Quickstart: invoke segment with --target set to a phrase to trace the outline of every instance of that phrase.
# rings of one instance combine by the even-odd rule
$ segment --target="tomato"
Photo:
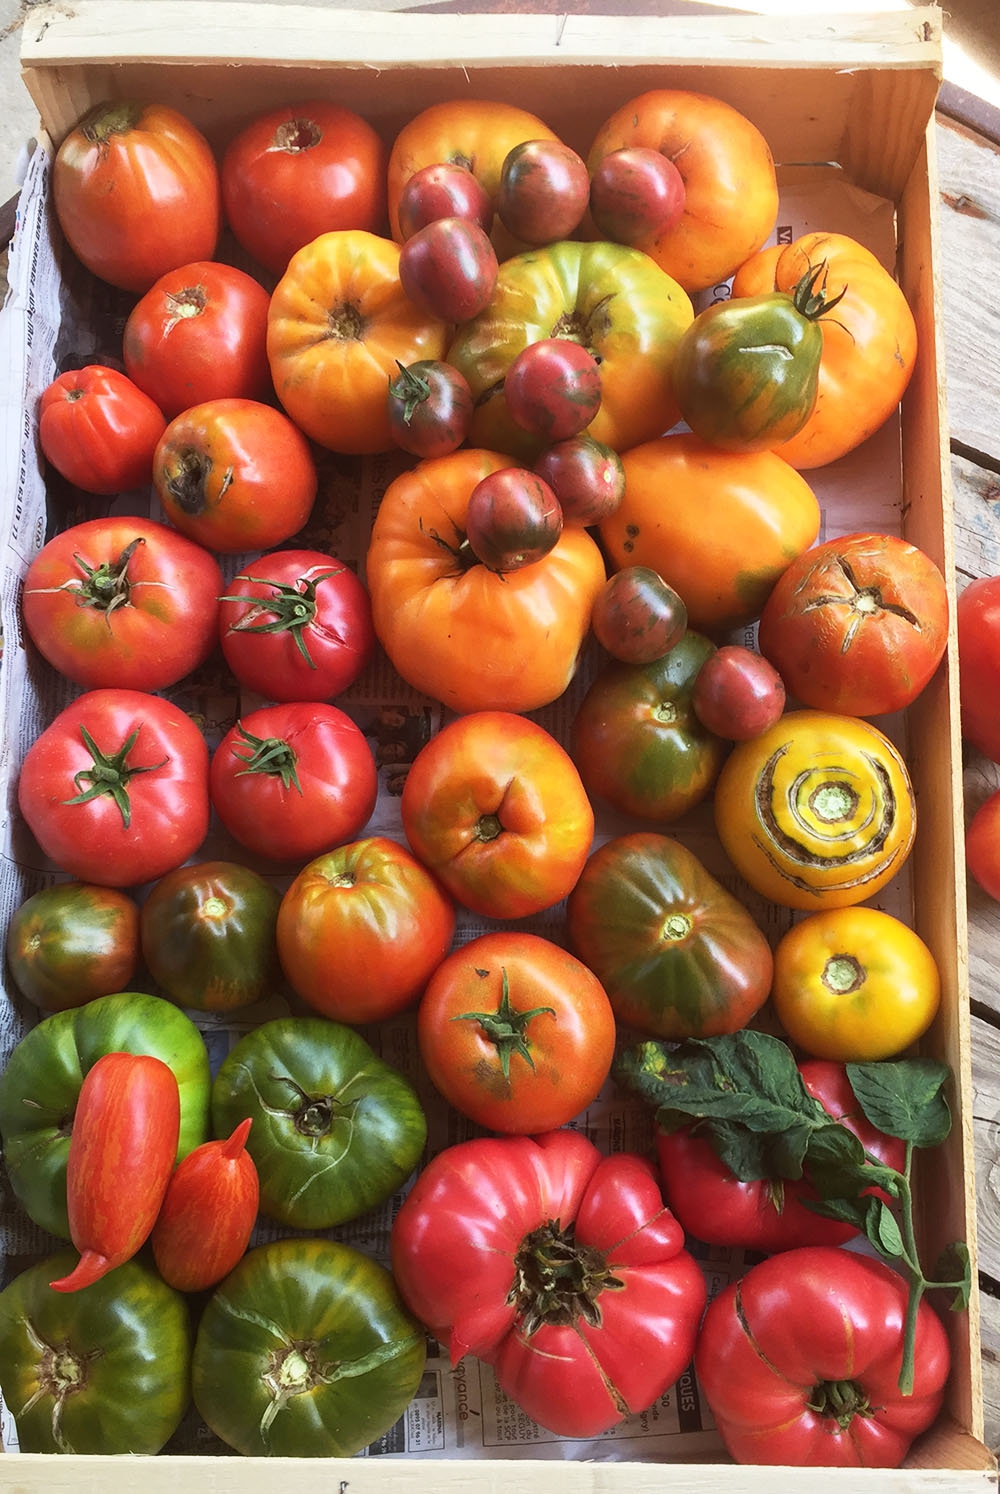
[[[761,614],[757,643],[763,655],[778,669],[789,692],[811,708],[863,716],[893,713],[911,704],[933,675],[947,647],[949,612],[946,582],[937,565],[918,547],[892,534],[863,532],[829,540],[796,558],[778,581]]]
[[[153,460],[153,482],[169,521],[181,532],[208,549],[227,554],[270,548],[288,539],[304,526],[312,510],[318,483],[315,462],[303,433],[280,411],[251,399],[214,399],[193,407],[171,420],[158,445]]]
[[[713,1036],[743,1027],[767,999],[772,977],[771,946],[745,907],[712,876],[693,853],[677,841],[654,832],[640,831],[612,838],[593,852],[567,902],[567,926],[571,947],[604,984],[618,1020],[647,1034],[672,1040]]]
[[[585,347],[567,338],[545,338],[528,345],[515,357],[506,374],[503,389],[508,412],[516,425],[551,444],[580,434],[595,418],[601,405],[602,385],[600,367]]]
[[[397,1215],[392,1232],[392,1270],[405,1302],[447,1347],[454,1366],[468,1353],[492,1365],[499,1385],[529,1417],[556,1434],[579,1438],[599,1436],[632,1413],[644,1410],[675,1382],[690,1359],[706,1295],[704,1276],[684,1247],[683,1232],[663,1204],[652,1168],[644,1159],[626,1152],[604,1158],[582,1133],[563,1128],[537,1137],[483,1138],[455,1145],[438,1154],[421,1173]]]
[[[399,278],[406,295],[426,316],[448,322],[463,322],[478,314],[489,302],[495,288],[498,269],[497,257],[489,237],[477,223],[461,217],[436,219],[407,238],[399,254]]]
[[[571,890],[586,860],[594,830],[594,815],[579,776],[567,753],[540,725],[510,712],[476,712],[451,722],[420,750],[407,776],[400,803],[403,830],[415,854],[441,881],[454,898],[471,911],[497,918],[520,918],[555,905]]]
[[[67,1205],[70,1235],[81,1256],[70,1273],[49,1283],[55,1291],[70,1292],[86,1288],[135,1255],[149,1235],[158,1213],[174,1164],[180,1129],[180,1103],[177,1079],[168,1064],[151,1055],[114,1052],[102,1055],[83,1077],[73,1123],[66,1169]]]
[[[248,1117],[226,1140],[205,1142],[185,1157],[171,1175],[150,1239],[156,1266],[164,1280],[176,1289],[189,1292],[206,1290],[228,1275],[244,1254],[257,1218],[259,1187],[256,1169],[244,1146],[252,1123]]]
[[[888,914],[871,907],[842,907],[823,910],[796,923],[783,935],[775,950],[775,971],[771,997],[775,1013],[794,1044],[815,1057],[850,1062],[868,1062],[898,1055],[926,1031],[938,1011],[941,981],[934,957],[922,939],[908,926]]]
[[[965,841],[966,861],[968,871],[987,895],[1000,901],[1000,790],[990,795],[976,810],[967,828]]]
[[[476,484],[470,495],[465,517],[466,537],[473,556],[492,572],[503,575],[537,563],[550,553],[558,542],[562,529],[562,511],[554,493],[542,479],[526,468],[508,467],[488,474]]]
[[[828,464],[852,450],[883,425],[906,391],[915,362],[918,341],[914,319],[902,290],[874,254],[846,235],[814,231],[797,239],[777,256],[769,250],[748,259],[733,279],[733,297],[792,290],[805,274],[822,269],[828,300],[840,295],[835,312],[819,321],[823,344],[815,407],[799,433],[776,448],[796,468],[808,469]]]
[[[374,453],[391,450],[394,444],[386,400],[387,383],[400,365],[445,356],[447,324],[424,314],[409,300],[399,279],[399,246],[375,235],[358,230],[323,234],[294,255],[273,293],[269,312],[267,345],[272,378],[280,402],[300,430],[321,446],[343,453]]]
[[[583,434],[557,443],[544,449],[534,462],[534,469],[550,486],[559,501],[565,523],[583,527],[597,525],[620,505],[625,492],[625,474],[621,458],[609,447]]]
[[[451,945],[455,924],[454,904],[435,879],[404,846],[383,836],[373,836],[339,848],[312,861],[300,871],[282,898],[277,921],[278,950],[284,971],[295,992],[323,1015],[348,1023],[380,1021],[414,1004]]]
[[[1000,761],[1000,613],[1000,576],[978,578],[969,583],[959,595],[956,610],[956,617],[960,672],[961,723],[963,736],[976,750],[994,761]]]
[[[219,234],[221,208],[218,170],[208,141],[184,115],[162,104],[124,101],[98,104],[62,141],[53,164],[53,200],[59,225],[75,255],[93,274],[117,287],[141,295],[168,271],[193,261],[212,258]]]
[[[244,1456],[309,1457],[351,1457],[388,1430],[403,1413],[420,1385],[426,1359],[426,1339],[402,1307],[389,1271],[350,1246],[323,1239],[284,1239],[267,1243],[250,1252],[213,1294],[200,1320],[193,1358],[193,1395],[198,1412],[215,1433]]]
[[[226,1012],[245,1007],[270,995],[280,980],[275,931],[280,893],[252,868],[217,859],[179,867],[155,883],[141,907],[141,948],[148,971],[163,993],[182,1007],[203,1011]]]
[[[620,506],[600,524],[601,538],[613,569],[638,564],[654,569],[685,600],[691,627],[718,638],[757,618],[777,580],[790,563],[816,540],[820,525],[820,505],[805,479],[773,452],[731,454],[712,447],[692,434],[680,433],[645,443],[624,454],[625,494]]]
[[[684,211],[685,197],[684,181],[677,167],[670,158],[652,147],[637,146],[610,151],[597,163],[590,178],[589,208],[598,233],[610,241],[634,245],[659,238],[679,221]]]
[[[591,618],[592,629],[601,646],[615,658],[628,664],[647,664],[655,662],[676,647],[686,635],[687,611],[682,599],[657,573],[644,566],[627,566],[610,577],[595,602]]]
[[[396,445],[419,458],[441,457],[454,451],[465,441],[471,422],[473,407],[472,395],[465,377],[450,365],[439,360],[421,360],[408,366],[400,365],[399,374],[389,382],[387,400],[392,437]]]
[[[190,717],[164,698],[129,689],[104,689],[85,692],[62,711],[26,750],[17,789],[21,813],[44,854],[73,877],[105,886],[127,887],[153,880],[187,860],[204,840],[209,823],[208,752],[203,736]]]
[[[277,702],[329,701],[341,694],[358,678],[372,658],[375,642],[369,595],[357,575],[333,555],[313,550],[283,549],[253,559],[229,584],[219,608],[219,636],[224,658],[241,685]]]
[[[393,1068],[379,1059],[355,1030],[321,1017],[292,1016],[264,1023],[242,1036],[224,1060],[212,1087],[212,1116],[216,1137],[228,1136],[243,1118],[253,1118],[246,1145],[260,1176],[260,1209],[271,1217],[296,1229],[326,1229],[354,1218],[386,1200],[406,1181],[419,1159],[427,1135],[425,1118],[413,1087]]]
[[[760,735],[775,724],[785,708],[786,692],[782,678],[770,663],[752,650],[736,645],[723,645],[704,661],[695,680],[692,692],[692,708],[706,729],[729,741],[746,740]]]
[[[778,196],[773,159],[765,138],[751,121],[723,100],[680,89],[652,89],[623,104],[597,130],[587,160],[592,177],[608,154],[629,147],[654,149],[675,163],[684,186],[684,212],[671,228],[639,240],[639,246],[688,291],[703,290],[725,279],[766,241],[777,218]]]
[[[538,454],[539,440],[517,427],[505,402],[504,381],[517,355],[531,343],[552,339],[574,340],[600,363],[602,403],[587,430],[594,439],[621,452],[670,428],[679,417],[670,377],[676,345],[694,316],[690,300],[680,286],[639,250],[605,242],[585,243],[565,241],[515,255],[501,263],[494,297],[484,312],[458,329],[446,356],[467,378],[477,404],[469,441],[525,459]]]
[[[669,652],[647,664],[632,664],[610,659],[594,678],[573,719],[571,752],[587,791],[621,811],[661,826],[674,823],[706,797],[715,782],[727,752],[726,744],[703,727],[693,711],[692,692],[699,670],[715,648],[706,637],[688,630]]]
[[[101,997],[77,1009],[51,1014],[31,1029],[16,1046],[0,1078],[0,1133],[10,1185],[29,1218],[53,1235],[69,1239],[66,1193],[66,1168],[76,1106],[84,1076],[103,1054],[119,1052],[153,1055],[169,1065],[177,1080],[180,1099],[180,1130],[177,1148],[178,1160],[206,1138],[208,1126],[209,1062],[203,1038],[188,1017],[172,1004],[152,995],[128,992]]]
[[[399,240],[404,242],[429,223],[441,218],[460,217],[476,223],[488,234],[493,226],[494,209],[489,195],[471,170],[458,162],[442,162],[430,163],[414,172],[401,189],[396,209]]]
[[[397,672],[411,685],[459,712],[494,708],[527,712],[557,699],[573,678],[588,629],[592,603],[606,576],[598,547],[581,527],[565,527],[553,551],[536,564],[501,577],[476,562],[466,546],[466,516],[471,492],[485,476],[513,464],[501,454],[469,449],[424,462],[394,480],[384,494],[373,525],[365,567],[376,632]]]
[[[596,1099],[610,1071],[615,1045],[615,1014],[597,977],[575,957],[543,937],[531,933],[499,932],[478,937],[460,946],[437,967],[421,998],[416,1023],[421,1057],[434,1086],[463,1115],[489,1130],[523,1135],[535,1134],[567,1124]]]
[[[154,692],[174,684],[206,660],[216,643],[219,596],[224,584],[218,564],[206,550],[169,527],[149,519],[113,516],[88,520],[57,533],[32,560],[24,580],[22,614],[29,636],[47,661],[64,676],[89,689],[107,687]]]
[[[264,400],[270,392],[270,377],[266,354],[266,326],[269,297],[262,285],[243,271],[223,263],[204,261],[183,265],[161,277],[132,308],[123,332],[123,356],[127,374],[170,419],[192,406],[217,398],[230,397]]]
[[[325,232],[340,230],[382,231],[386,210],[385,191],[386,149],[376,130],[356,112],[326,99],[310,99],[269,110],[241,129],[227,145],[221,162],[221,185],[226,218],[238,242],[276,276],[283,274],[292,254]]]
[[[588,205],[590,182],[586,165],[576,152],[558,140],[534,139],[521,142],[510,150],[503,161],[497,193],[496,211],[505,228],[517,239],[528,245],[542,245],[569,238],[579,226]]]
[[[128,988],[139,960],[139,909],[131,897],[118,890],[71,880],[46,887],[26,899],[13,913],[6,934],[6,957],[17,988],[33,1003],[47,1011],[60,1011],[83,1005],[92,999]]]
[[[913,1438],[933,1422],[942,1403],[950,1362],[949,1344],[941,1322],[927,1301],[921,1301],[916,1315],[915,1384],[911,1395],[898,1389],[908,1289],[902,1277],[880,1261],[832,1247],[820,1246],[774,1255],[725,1288],[708,1307],[696,1350],[695,1365],[698,1379],[728,1451],[739,1462],[797,1466],[892,1467],[899,1466]]]
[[[852,1224],[821,1216],[805,1205],[819,1196],[807,1177],[794,1181],[778,1177],[741,1181],[720,1158],[711,1142],[700,1135],[697,1126],[684,1126],[672,1132],[657,1128],[656,1148],[666,1201],[688,1234],[708,1244],[772,1253],[810,1245],[838,1245],[858,1236]],[[860,1139],[869,1158],[899,1171],[905,1166],[905,1143],[876,1129],[867,1121],[855,1097],[843,1064],[817,1059],[803,1059],[798,1065],[804,1087],[832,1116]],[[883,1197],[881,1190],[865,1190]]]
[[[360,728],[339,708],[319,702],[296,702],[261,708],[242,717],[225,735],[212,757],[210,772],[211,802],[226,829],[241,845],[276,862],[301,862],[354,838],[371,816],[377,799],[377,772],[372,751]]]
[[[82,1293],[53,1293],[48,1282],[71,1267],[72,1253],[64,1250],[21,1271],[0,1295],[0,1390],[16,1426],[22,1453],[128,1456],[157,1454],[177,1429],[189,1403],[192,1333],[187,1303],[149,1267],[133,1259]]]
[[[71,483],[89,493],[109,495],[150,485],[153,454],[167,422],[159,406],[124,374],[96,363],[60,374],[42,393],[39,408],[39,443],[46,460]]]
[[[717,836],[735,868],[756,891],[778,904],[806,911],[851,906],[873,896],[904,866],[916,833],[915,797],[905,763],[893,743],[875,727],[856,718],[816,711],[794,711],[783,714],[771,729],[756,738],[738,743],[722,768],[713,796]]]

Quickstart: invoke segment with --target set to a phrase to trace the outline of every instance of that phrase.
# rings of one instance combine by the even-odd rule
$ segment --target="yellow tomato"
[[[910,927],[888,914],[869,907],[844,907],[813,914],[792,927],[777,945],[771,998],[777,1015],[791,1040],[813,1057],[844,1062],[876,1061],[900,1053],[925,1032],[937,1012],[940,998],[939,971],[929,948]]]
[[[724,766],[715,789],[716,830],[729,859],[753,889],[779,904],[808,911],[854,905],[872,896],[900,870],[912,847],[916,826],[914,798],[908,772],[899,752],[883,733],[863,719],[807,710],[786,713],[763,736],[737,744]]]

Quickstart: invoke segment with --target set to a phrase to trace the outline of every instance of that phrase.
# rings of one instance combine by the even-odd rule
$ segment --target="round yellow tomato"
[[[938,967],[928,947],[912,929],[891,915],[870,907],[843,907],[821,911],[802,920],[787,932],[776,947],[771,999],[777,1015],[791,1040],[811,1056],[842,1062],[873,1062],[900,1053],[925,1032],[936,1014],[941,997]]]
[[[916,829],[914,795],[905,763],[890,739],[865,720],[831,713],[804,710],[785,713],[763,736],[737,744],[724,765],[715,789],[715,819],[718,836],[733,865],[753,889],[778,904],[806,911],[851,906],[873,896],[901,869],[912,847]]]

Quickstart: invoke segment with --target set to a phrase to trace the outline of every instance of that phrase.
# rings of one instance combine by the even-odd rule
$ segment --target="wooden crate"
[[[325,94],[365,115],[390,140],[408,118],[434,101],[462,97],[506,100],[538,112],[568,143],[585,152],[595,126],[621,103],[650,87],[680,86],[724,98],[761,127],[779,163],[836,163],[849,181],[896,205],[899,277],[916,315],[922,354],[902,412],[903,531],[940,563],[953,590],[952,532],[937,270],[936,188],[931,117],[940,75],[940,13],[935,9],[836,18],[481,16],[326,11],[318,7],[83,0],[31,9],[24,24],[23,74],[44,126],[56,143],[90,106],[106,99],[132,97],[167,102],[187,113],[217,144],[256,111],[293,99]],[[975,1216],[956,650],[953,636],[946,665],[912,710],[907,736],[921,822],[914,858],[914,924],[935,955],[943,975],[943,1009],[923,1049],[952,1066],[955,1125],[948,1141],[921,1169],[922,1242],[928,1261],[951,1239],[967,1238],[974,1250]],[[611,1491],[791,1490],[801,1486],[802,1471],[689,1464],[353,1460],[349,1463],[178,1458],[130,1460],[19,1455],[4,1469],[11,1494],[104,1491],[142,1485],[151,1494],[183,1484],[215,1494],[291,1489],[313,1478],[351,1494],[412,1489],[506,1491],[511,1487]],[[814,1490],[992,1489],[995,1463],[983,1445],[977,1298],[967,1314],[947,1315],[955,1359],[946,1408],[901,1471],[854,1473],[819,1468],[805,1475]]]

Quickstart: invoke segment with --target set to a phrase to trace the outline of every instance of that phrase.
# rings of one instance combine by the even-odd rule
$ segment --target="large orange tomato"
[[[478,449],[463,449],[441,458],[427,460],[397,477],[386,490],[373,526],[365,568],[376,632],[393,665],[406,682],[460,712],[494,709],[529,712],[558,698],[573,677],[582,643],[587,636],[592,605],[606,578],[598,546],[584,529],[566,525],[553,549],[542,560],[501,575],[478,562],[466,543],[465,522],[470,495],[480,479],[511,464],[510,457]]]
[[[810,267],[824,265],[828,300],[844,293],[833,309],[819,320],[824,342],[814,411],[798,434],[775,449],[790,463],[801,470],[825,465],[854,449],[884,424],[904,394],[915,364],[917,339],[915,323],[903,291],[873,253],[845,234],[814,232],[801,237],[782,249],[768,248],[741,266],[733,281],[732,296],[743,297],[776,290],[791,291]]]
[[[626,483],[624,501],[601,525],[601,537],[614,569],[640,564],[658,573],[684,599],[691,628],[716,637],[757,618],[780,575],[818,537],[820,506],[806,479],[773,452],[727,453],[683,432],[641,444],[623,455]]]
[[[305,434],[322,446],[341,453],[366,454],[395,450],[387,403],[388,382],[398,374],[398,365],[444,357],[448,328],[417,309],[404,293],[398,276],[399,245],[361,230],[340,230],[321,235],[294,254],[272,295],[268,318],[267,349],[275,391],[286,411]]]
[[[765,138],[748,119],[724,101],[686,90],[650,90],[620,107],[598,130],[587,159],[591,174],[606,155],[619,149],[641,147],[657,150],[677,166],[685,186],[685,211],[674,227],[639,246],[688,291],[701,290],[723,280],[764,244],[776,221],[778,200],[774,163]]]

